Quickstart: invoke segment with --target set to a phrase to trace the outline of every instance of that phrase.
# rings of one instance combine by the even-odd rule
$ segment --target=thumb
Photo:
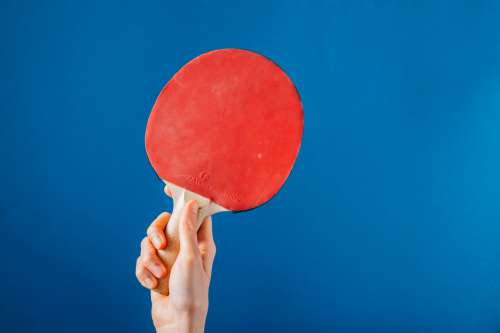
[[[198,203],[194,200],[190,200],[185,206],[181,214],[179,226],[179,236],[180,248],[179,255],[199,255],[199,251],[197,237],[197,232],[195,228],[197,222],[198,216],[198,212],[199,208]]]

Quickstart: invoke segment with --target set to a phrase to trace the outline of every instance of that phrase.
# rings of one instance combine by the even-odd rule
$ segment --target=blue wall
[[[10,1],[0,2],[0,108],[1,187],[0,192],[0,332],[150,332],[149,296],[134,279],[134,264],[146,226],[160,211],[172,208],[147,162],[144,147],[144,131],[149,111],[162,86],[183,63],[207,50],[229,46],[256,50],[276,60],[297,84],[304,103],[305,129],[303,145],[294,171],[280,194],[268,206],[243,214],[220,215],[213,224],[218,247],[207,332],[500,332],[500,3],[470,0],[466,6],[455,1],[279,1],[200,1],[145,2],[119,1]]]

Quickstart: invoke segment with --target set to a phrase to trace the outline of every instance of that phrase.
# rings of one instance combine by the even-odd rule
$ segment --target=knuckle
[[[201,249],[201,252],[202,256],[209,257],[214,258],[216,253],[216,249],[215,245],[211,245],[209,244],[207,245]]]
[[[155,253],[155,249],[152,246],[148,237],[145,237],[141,242],[141,250],[144,255],[150,255],[154,253]]]
[[[145,273],[144,267],[142,265],[138,265],[136,269],[136,274],[135,274],[138,280],[141,281],[144,279]]]
[[[149,236],[147,236],[150,241],[153,242],[153,236],[154,238],[157,234],[157,231],[156,230],[152,228],[150,231],[149,230],[147,235]]]
[[[140,258],[138,258],[136,263],[135,272],[136,277],[139,278],[141,267],[141,263]]]
[[[141,285],[147,289],[149,289],[154,288],[154,287],[156,280],[143,268],[142,268],[137,272],[136,276]]]
[[[143,257],[143,261],[145,265],[149,265],[155,262],[155,258],[153,254],[151,252],[147,252],[141,257]]]
[[[169,216],[169,213],[167,212],[161,212],[158,217],[161,218]]]
[[[166,212],[161,212],[152,223],[150,226],[150,228],[157,228],[157,226],[162,224],[163,222],[164,224],[164,219],[170,215]]]

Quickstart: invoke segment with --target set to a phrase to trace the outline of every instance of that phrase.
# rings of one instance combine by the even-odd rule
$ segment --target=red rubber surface
[[[247,210],[263,204],[279,191],[291,171],[300,147],[303,129],[303,115],[301,101],[293,84],[282,70],[270,60],[253,52],[236,49],[224,49],[206,53],[194,59],[179,70],[161,92],[152,110],[147,124],[145,140],[148,157],[154,169],[161,178],[211,199],[223,207],[234,211]]]

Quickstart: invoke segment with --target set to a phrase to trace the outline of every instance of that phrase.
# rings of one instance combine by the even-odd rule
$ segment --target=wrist
[[[168,323],[160,327],[156,327],[156,333],[203,333],[207,314],[207,310],[203,310],[199,310],[187,311],[179,311],[172,315],[172,320]]]

